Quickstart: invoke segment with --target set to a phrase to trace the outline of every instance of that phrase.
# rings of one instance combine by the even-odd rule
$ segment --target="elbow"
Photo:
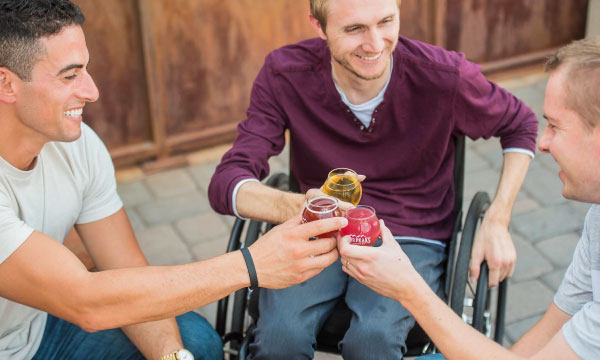
[[[71,308],[69,312],[63,316],[58,316],[65,320],[72,323],[87,332],[92,333],[110,328],[105,326],[102,322],[99,316],[93,313],[91,309],[87,310],[83,308],[86,306],[79,306],[76,308]]]

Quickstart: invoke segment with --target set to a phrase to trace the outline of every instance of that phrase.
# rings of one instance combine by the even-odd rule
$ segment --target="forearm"
[[[168,319],[155,321],[126,326],[122,328],[127,336],[147,359],[158,359],[164,355],[171,353],[183,347],[178,327],[174,317]]]
[[[419,276],[419,282],[412,286],[410,294],[398,299],[416,319],[419,324],[429,336],[447,359],[459,359],[463,360],[474,359],[518,359],[519,357],[484,336],[466,324],[443,302],[439,298]]]
[[[565,313],[556,306],[553,302],[538,323],[523,335],[511,348],[512,351],[523,356],[529,356],[533,355],[545,347],[561,328],[571,317],[570,315]]]
[[[514,152],[506,152],[504,156],[503,166],[497,190],[491,205],[486,214],[485,218],[489,221],[496,222],[508,226],[515,201],[522,184],[525,178],[529,164],[531,160],[530,156],[522,153]]]
[[[69,283],[57,284],[51,283],[47,285],[49,289],[63,288],[60,293],[65,295],[53,299],[52,303],[37,303],[36,299],[29,299],[24,303],[42,309],[52,309],[56,315],[76,324],[89,331],[95,331],[168,318],[184,313],[217,300],[249,284],[249,278],[241,252],[233,252],[208,260],[189,264],[164,267],[153,266],[102,271],[94,273],[83,272],[69,276]]]
[[[238,213],[242,216],[245,217],[277,224],[282,223],[299,213],[304,205],[305,200],[304,195],[286,192],[273,188],[257,182],[246,182],[239,188],[236,199],[236,205]]]

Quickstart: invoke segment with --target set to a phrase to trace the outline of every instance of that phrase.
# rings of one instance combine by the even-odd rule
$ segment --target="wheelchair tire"
[[[455,262],[452,290],[450,296],[450,306],[457,315],[462,317],[464,303],[465,291],[467,284],[471,252],[474,238],[482,215],[489,205],[490,201],[489,195],[484,192],[479,192],[475,194],[468,210],[461,236],[461,241],[459,246],[457,258]]]

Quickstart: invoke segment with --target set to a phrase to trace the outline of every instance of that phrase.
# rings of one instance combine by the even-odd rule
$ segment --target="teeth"
[[[380,53],[376,55],[371,57],[367,57],[361,56],[361,58],[368,61],[372,61],[376,60],[380,57],[382,53]]]
[[[69,117],[78,117],[82,115],[83,109],[84,108],[78,108],[80,109],[76,109],[65,111],[64,114]]]

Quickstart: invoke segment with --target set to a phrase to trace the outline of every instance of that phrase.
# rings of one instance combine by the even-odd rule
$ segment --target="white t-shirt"
[[[22,171],[14,167],[0,157],[0,263],[4,262],[35,230],[39,231],[62,243],[74,224],[88,223],[107,217],[117,212],[123,205],[116,191],[116,184],[113,164],[106,148],[97,135],[87,125],[83,124],[81,138],[69,143],[55,142],[47,143],[43,148],[33,169],[28,171]],[[34,355],[41,341],[45,325],[47,313],[0,297],[0,359],[29,359]]]
[[[554,298],[555,304],[563,311],[573,316],[562,328],[563,334],[567,342],[577,355],[584,359],[600,359],[600,206],[594,204],[587,214],[582,235],[577,245],[573,259]]]

